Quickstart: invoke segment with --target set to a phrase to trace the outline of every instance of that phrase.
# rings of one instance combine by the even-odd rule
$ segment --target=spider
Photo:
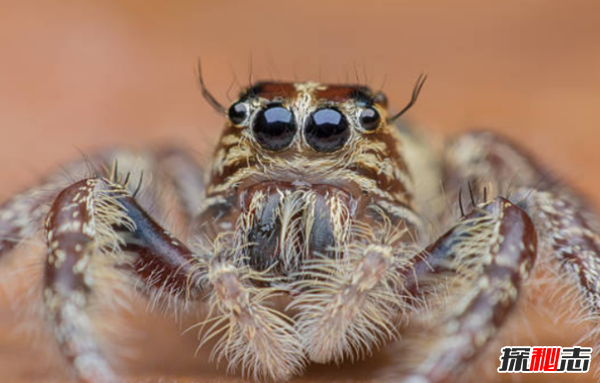
[[[110,274],[152,299],[164,301],[168,307],[190,308],[196,302],[207,309],[206,320],[200,323],[203,343],[213,341],[213,356],[255,380],[285,381],[301,373],[308,363],[336,363],[363,358],[394,344],[420,345],[379,373],[380,379],[440,382],[458,379],[507,322],[537,264],[549,264],[581,291],[583,304],[594,314],[600,308],[599,221],[584,199],[511,142],[488,131],[467,132],[439,148],[420,132],[397,121],[415,102],[426,78],[420,76],[410,101],[398,114],[389,113],[387,97],[364,86],[303,83],[263,82],[248,87],[227,109],[208,91],[200,74],[203,97],[227,120],[210,168],[203,169],[187,152],[174,148],[145,153],[137,163],[130,152],[106,151],[67,166],[72,173],[93,167],[94,173],[67,185],[62,177],[53,174],[36,187],[15,196],[0,206],[0,255],[5,256],[20,241],[43,229],[47,246],[42,289],[45,314],[58,348],[79,382],[104,383],[119,381],[97,338],[89,308],[104,297],[98,293],[99,274]],[[157,189],[167,185],[174,190],[189,232],[189,246],[175,237],[147,212],[156,208]],[[421,322],[426,330],[416,333],[402,330],[409,321]],[[161,175],[142,187],[141,171]]]

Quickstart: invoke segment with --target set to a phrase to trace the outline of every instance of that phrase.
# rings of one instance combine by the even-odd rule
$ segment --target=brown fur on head
[[[212,184],[208,194],[217,194],[230,191],[235,188],[245,189],[263,181],[301,182],[308,184],[322,184],[338,186],[358,198],[362,195],[378,197],[394,202],[399,200],[410,203],[405,188],[408,178],[406,166],[400,154],[399,139],[394,126],[388,124],[387,102],[383,94],[375,94],[364,86],[326,85],[310,82],[305,83],[261,83],[244,91],[241,96],[229,109],[229,119],[215,156],[212,172]],[[290,112],[294,126],[285,139],[262,133],[261,123],[264,110],[279,106]],[[347,123],[346,130],[337,137],[323,137],[329,133],[309,131],[310,122],[323,110],[338,112]],[[331,118],[336,116],[321,116]]]
[[[237,245],[252,243],[250,252],[261,253],[250,256],[252,264],[262,269],[271,265],[274,260],[281,260],[288,271],[295,270],[302,259],[317,254],[331,253],[331,249],[345,245],[353,222],[380,221],[382,214],[396,223],[402,220],[416,225],[417,218],[413,214],[412,179],[403,156],[401,139],[387,109],[387,98],[381,93],[375,93],[365,86],[320,84],[315,82],[297,83],[261,82],[243,91],[227,110],[227,124],[215,154],[208,194],[210,206],[206,216],[227,214],[230,218],[228,223],[212,230],[215,234],[227,227],[234,229]]]

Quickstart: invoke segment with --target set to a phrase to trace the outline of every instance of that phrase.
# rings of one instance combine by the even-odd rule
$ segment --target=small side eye
[[[379,127],[381,121],[381,117],[378,111],[373,108],[369,107],[362,110],[359,119],[362,128],[368,131],[373,131]]]
[[[229,120],[235,125],[240,125],[247,119],[249,112],[248,107],[245,103],[241,102],[236,102],[229,108],[228,113]]]

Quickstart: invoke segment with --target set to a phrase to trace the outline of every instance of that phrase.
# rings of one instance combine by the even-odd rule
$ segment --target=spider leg
[[[205,187],[203,175],[203,171],[188,151],[174,147],[153,152],[134,152],[116,149],[103,151],[66,165],[63,169],[52,174],[37,185],[14,196],[0,205],[0,259],[22,241],[31,237],[43,227],[43,221],[49,210],[51,202],[60,190],[76,180],[96,175],[100,176],[126,179],[130,191],[136,195],[137,202],[146,210],[160,215],[169,208],[161,201],[161,189],[165,184],[173,186],[186,222],[190,222],[200,209]],[[159,176],[159,180],[142,185],[143,177],[149,178],[153,175]],[[141,186],[143,191],[138,193]]]
[[[188,248],[164,230],[145,213],[124,187],[105,178],[93,178],[76,182],[62,191],[55,200],[48,214],[46,225],[46,236],[48,247],[48,254],[45,267],[43,298],[47,316],[60,350],[74,370],[80,382],[113,382],[118,381],[106,361],[97,343],[92,319],[89,314],[100,274],[104,266],[139,266],[134,269],[142,278],[152,276],[152,284],[169,286],[168,292],[172,295],[187,299],[199,297],[205,291],[193,276],[201,275],[201,271]],[[141,259],[130,258],[125,251],[135,251]],[[141,268],[139,260],[151,259],[148,266]]]
[[[214,291],[209,300],[210,308],[214,316],[203,323],[200,329],[204,334],[200,346],[209,340],[221,334],[217,344],[212,352],[211,357],[228,359],[228,370],[234,370],[239,366],[243,376],[251,375],[256,382],[267,379],[275,381],[285,381],[302,370],[306,362],[297,331],[293,328],[290,318],[264,304],[277,294],[275,288],[258,288],[251,283],[253,278],[264,282],[264,274],[254,272],[246,267],[236,266],[232,260],[216,255],[208,262],[206,279]],[[208,330],[203,331],[210,322]]]
[[[196,255],[152,219],[140,206],[126,188],[105,178],[93,178],[77,182],[63,190],[56,199],[49,212],[46,225],[46,234],[49,251],[45,268],[44,301],[48,318],[61,351],[81,382],[105,383],[117,381],[99,345],[90,313],[96,296],[99,275],[105,275],[108,266],[112,277],[118,269],[136,273],[147,289],[185,303],[207,295],[211,310],[216,315],[205,323],[212,323],[204,341],[222,333],[223,335],[212,354],[229,359],[230,369],[241,363],[244,374],[253,373],[255,378],[268,377],[282,381],[301,370],[304,360],[297,334],[285,316],[266,307],[262,302],[273,296],[275,289],[258,289],[252,282],[252,278],[260,279],[264,275],[254,274],[246,268],[235,265],[228,257],[232,250],[226,242],[221,245],[217,239],[211,254]]]
[[[220,342],[215,354],[229,359],[231,368],[241,364],[244,372],[283,380],[299,371],[305,362],[296,332],[285,317],[264,306],[263,302],[276,293],[270,290],[258,290],[250,281],[250,272],[235,265],[219,254],[196,257],[180,242],[163,229],[145,210],[161,213],[164,208],[160,202],[162,185],[168,184],[174,188],[188,223],[199,212],[205,186],[202,171],[187,152],[172,148],[142,155],[125,151],[112,151],[69,165],[66,170],[67,176],[55,174],[35,188],[20,194],[0,206],[0,255],[5,254],[27,235],[35,233],[43,226],[42,221],[47,216],[46,233],[49,252],[46,263],[44,282],[44,298],[48,320],[62,352],[80,380],[94,382],[112,382],[116,379],[99,346],[90,311],[95,301],[100,301],[97,289],[105,285],[100,280],[108,276],[113,283],[133,280],[135,287],[154,299],[166,298],[178,308],[208,292],[212,310],[221,325],[226,322],[227,336]],[[159,177],[160,183],[156,180],[139,192],[140,183],[135,176],[143,172]],[[219,328],[211,327],[204,339],[212,337]],[[87,179],[69,184],[69,178],[76,178],[95,176]],[[56,198],[51,208],[50,204],[61,188],[65,188]]]
[[[307,262],[302,271],[295,276],[298,280],[293,287],[302,292],[289,306],[297,309],[296,326],[301,336],[302,344],[311,361],[319,363],[335,362],[340,363],[347,359],[362,359],[396,336],[394,316],[402,306],[402,296],[397,293],[401,285],[399,270],[408,267],[408,261],[395,256],[393,246],[371,244],[361,248],[360,253],[348,260],[332,259],[321,259]]]
[[[482,194],[484,200],[505,197],[526,212],[531,219],[538,235],[539,250],[532,282],[524,286],[522,296],[526,299],[535,298],[531,291],[545,285],[552,291],[559,291],[564,286],[579,295],[580,299],[571,295],[562,298],[564,302],[555,304],[555,307],[572,307],[573,302],[582,306],[591,316],[583,312],[580,321],[590,323],[592,328],[597,324],[600,310],[600,221],[594,210],[579,194],[552,175],[523,150],[507,140],[488,132],[481,131],[466,134],[457,138],[448,145],[444,154],[444,189],[449,201],[454,203],[450,212],[439,221],[450,227],[456,218],[461,215],[461,203],[459,199],[462,189],[470,185],[476,198]],[[437,269],[439,263],[436,257],[430,257],[420,265],[415,265],[415,270]],[[416,278],[410,288],[415,289],[427,281],[425,277]],[[588,332],[588,337],[596,337],[598,330]],[[458,371],[465,367],[461,365]]]
[[[506,199],[498,198],[490,202],[478,205],[446,233],[417,256],[411,271],[405,274],[405,288],[416,297],[423,296],[431,300],[437,317],[428,322],[424,335],[415,335],[417,345],[395,365],[382,372],[382,377],[394,381],[407,376],[418,382],[442,382],[459,375],[471,360],[475,358],[494,336],[515,306],[521,285],[534,263],[537,249],[537,236],[532,222],[524,211]],[[431,289],[443,285],[449,292],[440,294],[440,290]],[[428,312],[417,312],[417,316],[426,316]],[[410,344],[410,334],[403,342]]]
[[[373,208],[374,215],[367,215],[368,223],[360,219],[347,223],[348,239],[343,235],[337,235],[344,239],[331,246],[332,252],[328,255],[320,254],[304,261],[299,271],[292,276],[291,290],[297,293],[289,307],[297,310],[296,327],[301,336],[302,344],[311,361],[319,363],[335,362],[339,364],[346,360],[363,359],[397,336],[395,320],[397,314],[408,307],[404,301],[408,294],[402,295],[404,273],[410,270],[413,259],[419,249],[414,240],[417,227],[402,220],[393,218],[386,210]]]
[[[47,203],[53,198],[45,192],[43,187],[28,190],[13,197],[7,201],[0,205],[0,258],[11,251],[17,245],[24,240],[31,237],[39,231],[41,222],[48,212],[48,208]],[[45,187],[54,188],[54,182],[50,181],[44,184]]]
[[[600,314],[600,219],[590,204],[580,195],[560,180],[553,176],[518,147],[507,140],[488,132],[475,132],[459,137],[449,146],[446,156],[447,178],[448,190],[455,190],[460,183],[470,179],[480,191],[482,186],[490,186],[495,194],[510,194],[510,199],[523,208],[532,218],[539,236],[540,248],[540,263],[552,269],[551,275],[565,275],[572,286],[578,286],[582,297],[583,307],[590,311],[595,318]]]
[[[98,171],[99,165],[108,161],[115,156],[115,150],[107,150],[85,159],[74,161],[64,166],[61,171],[57,171],[45,178],[36,186],[15,195],[0,205],[0,259],[22,241],[31,238],[34,234],[38,233],[43,226],[43,221],[49,210],[50,204],[60,189],[72,182],[72,178],[89,176],[94,172]]]

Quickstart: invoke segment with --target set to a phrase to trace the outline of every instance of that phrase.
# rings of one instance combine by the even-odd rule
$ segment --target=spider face
[[[312,82],[302,83],[286,83],[264,82],[245,90],[227,111],[227,125],[216,153],[208,195],[213,198],[221,198],[229,209],[229,219],[224,225],[230,227],[242,227],[248,229],[237,235],[239,244],[253,243],[246,257],[261,268],[270,266],[276,259],[283,259],[287,269],[295,270],[300,259],[311,258],[316,252],[325,253],[345,242],[350,230],[347,222],[358,217],[366,217],[377,203],[401,204],[410,207],[412,198],[409,192],[410,177],[401,154],[400,141],[396,128],[388,124],[387,100],[383,94],[376,94],[365,86],[327,85]],[[284,248],[285,243],[296,244]],[[213,232],[223,231],[223,226]]]

